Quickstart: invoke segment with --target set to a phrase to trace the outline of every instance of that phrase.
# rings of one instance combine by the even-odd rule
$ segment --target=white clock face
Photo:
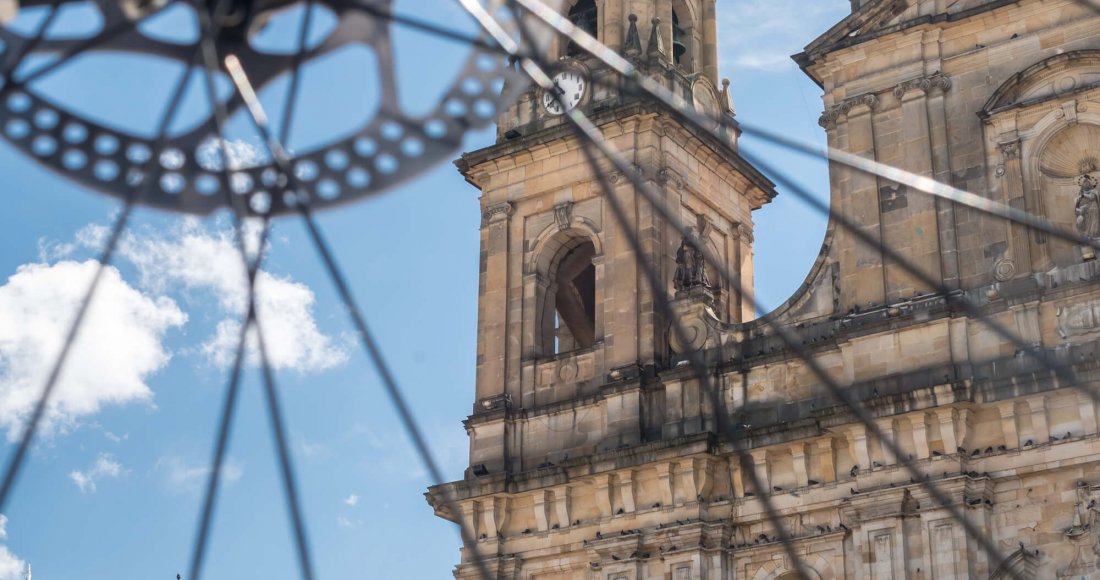
[[[544,90],[542,101],[545,109],[550,115],[561,115],[575,108],[583,98],[587,85],[585,77],[579,71],[568,70],[557,73],[553,78],[554,86],[553,92]],[[560,95],[560,99],[555,96],[554,92]]]

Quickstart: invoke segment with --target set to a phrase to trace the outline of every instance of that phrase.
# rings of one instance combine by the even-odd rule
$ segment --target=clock
[[[584,97],[587,87],[587,80],[584,74],[576,70],[567,69],[557,73],[553,78],[554,89],[543,91],[542,101],[544,109],[551,115],[561,115],[575,108]]]

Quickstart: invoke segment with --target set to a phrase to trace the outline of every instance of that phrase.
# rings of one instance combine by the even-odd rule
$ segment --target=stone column
[[[850,455],[862,471],[869,471],[871,468],[871,461],[867,444],[866,428],[861,424],[850,427],[847,433],[849,449]]]
[[[674,482],[676,465],[673,463],[661,463],[656,466],[658,477],[658,483],[662,506],[670,507],[674,505]]]
[[[621,52],[622,45],[626,34],[628,22],[622,10],[622,0],[596,0],[600,30],[601,32],[599,40],[614,51]]]
[[[740,322],[747,322],[756,318],[755,307],[753,253],[754,236],[750,228],[740,224],[737,229],[737,254],[738,266],[736,270],[737,281],[740,287],[737,299],[739,306]]]
[[[951,154],[947,130],[946,96],[952,86],[951,78],[942,74],[933,74],[930,78],[933,84],[932,89],[927,94],[927,113],[931,146],[933,177],[938,182],[950,184],[952,180]],[[935,201],[942,281],[945,287],[952,289],[959,288],[959,270],[954,203],[937,197]],[[924,49],[927,70],[942,71],[943,67],[941,57],[941,29],[929,29],[924,32]],[[937,5],[942,4],[944,0],[937,0]],[[947,11],[937,9],[936,14]]]
[[[880,190],[884,242],[906,258],[926,276],[936,281],[940,281],[940,257],[937,215],[934,197],[921,192],[913,192],[903,184],[884,184]],[[929,127],[927,95],[935,88],[932,80],[926,77],[899,84],[893,92],[901,107],[900,132],[896,142],[876,143],[880,147],[896,147],[899,157],[896,161],[900,167],[918,175],[926,177],[933,177],[932,145]],[[893,302],[910,297],[916,290],[925,293],[935,289],[918,281],[917,277],[899,264],[887,262],[886,268],[887,300]]]
[[[925,413],[919,413],[910,417],[910,421],[916,456],[919,461],[930,457],[930,448],[928,439],[927,416]]]
[[[562,486],[554,491],[554,506],[559,527],[565,528],[571,526],[570,514],[571,488],[568,486]]]
[[[1034,211],[1026,201],[1020,154],[1020,142],[1014,131],[1009,135],[1002,136],[998,144],[1000,163],[994,172],[1000,179],[1003,194],[1003,202],[1013,208],[1022,211]],[[1007,237],[1010,241],[1006,253],[994,266],[994,278],[998,281],[1005,281],[1023,275],[1030,274],[1032,267],[1029,227],[1006,220]]]
[[[730,472],[730,476],[733,498],[740,499],[744,497],[745,493],[744,475],[739,462],[739,458],[736,457],[731,460]]]
[[[836,481],[836,471],[834,441],[830,436],[819,440],[815,443],[819,460],[821,482],[831,482]]]
[[[952,408],[941,408],[933,410],[936,419],[939,423],[941,440],[943,441],[944,449],[944,453],[949,455],[957,453],[959,442],[956,437],[955,424],[955,410]]]
[[[767,459],[767,451],[763,449],[755,449],[750,451],[754,465],[754,472],[762,489],[755,490],[758,494],[771,493],[771,488]]]
[[[1027,400],[1031,413],[1034,440],[1036,444],[1042,444],[1050,441],[1050,435],[1046,412],[1045,397],[1039,396]]]
[[[1001,419],[1001,427],[1005,440],[1004,444],[1009,449],[1014,449],[1020,447],[1020,441],[1016,419],[1015,404],[1013,401],[1007,401],[997,404]]]
[[[550,492],[546,490],[535,492],[534,499],[534,514],[538,531],[547,531],[549,528],[549,510],[551,503]]]
[[[881,217],[877,177],[851,168],[834,166],[835,170],[843,174],[842,178],[848,181],[848,195],[842,198],[840,209],[853,224],[869,238],[870,244],[857,239],[844,228],[838,233],[841,240],[840,248],[842,287],[846,292],[841,299],[841,311],[845,312],[854,306],[865,307],[870,303],[883,304],[885,299],[885,281],[880,246],[882,242]],[[849,152],[875,160],[876,148],[873,126],[873,112],[878,103],[877,97],[869,94],[845,101],[841,106],[841,111],[845,111]]]
[[[702,66],[700,71],[718,87],[717,42],[718,37],[717,26],[716,4],[715,0],[703,0],[702,19],[703,40],[702,55]]]
[[[806,447],[802,442],[791,446],[791,450],[793,462],[793,468],[796,480],[796,487],[803,487],[808,485],[808,471]]]
[[[613,515],[613,511],[611,503],[611,476],[606,474],[597,476],[595,482],[595,499],[597,507],[602,517],[609,517]]]
[[[1079,413],[1081,418],[1083,435],[1087,436],[1097,433],[1096,409],[1093,400],[1088,394],[1082,393],[1078,393]]]
[[[899,459],[893,451],[892,446],[897,447],[899,430],[893,418],[881,419],[876,421],[880,432],[883,436],[883,440],[877,441],[881,450],[884,466],[894,465],[898,463]]]
[[[476,381],[476,396],[478,400],[500,394],[504,392],[505,361],[507,356],[507,309],[500,306],[508,304],[508,268],[509,228],[513,207],[509,202],[488,205],[485,209],[482,230],[482,246],[485,256],[481,274],[479,299],[477,376]]]
[[[620,495],[622,499],[624,512],[631,513],[636,510],[633,478],[634,480],[634,473],[631,469],[619,475]]]

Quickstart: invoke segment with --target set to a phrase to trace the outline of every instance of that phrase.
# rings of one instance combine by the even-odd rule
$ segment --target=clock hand
[[[554,83],[554,87],[555,91],[558,96],[563,96],[565,95],[565,91],[558,83]]]

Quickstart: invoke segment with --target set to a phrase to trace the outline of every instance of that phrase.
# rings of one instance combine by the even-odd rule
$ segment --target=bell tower
[[[675,504],[680,493],[693,500],[705,490],[706,442],[714,437],[713,412],[697,387],[685,387],[677,363],[687,349],[700,349],[718,332],[703,321],[732,326],[753,319],[752,303],[735,288],[753,288],[752,213],[775,197],[773,184],[738,155],[736,130],[717,136],[688,126],[661,104],[619,90],[620,78],[574,44],[561,39],[551,43],[552,74],[564,102],[533,88],[499,117],[496,144],[462,155],[455,165],[479,192],[482,211],[476,383],[472,412],[464,422],[470,441],[470,463],[463,480],[429,490],[429,499],[443,518],[466,521],[499,578],[642,578],[639,558],[628,575],[593,574],[592,557],[581,538],[673,524],[677,515],[661,507]],[[728,80],[718,80],[715,0],[563,0],[562,13],[706,116],[734,118]],[[694,228],[689,239],[664,220],[635,188],[631,178],[603,159],[599,167],[614,189],[605,193],[563,113],[578,107],[649,184]],[[676,309],[692,319],[692,344],[677,344],[639,264],[643,259],[655,266]],[[704,266],[696,248],[703,243],[739,278],[734,286]],[[625,208],[629,223],[617,223],[605,196],[614,194]],[[458,578],[477,577],[468,552],[455,572]],[[439,499],[445,487],[464,513],[452,513]],[[689,559],[687,577],[701,578],[703,562]],[[669,481],[691,472],[694,491]],[[631,249],[630,236],[637,236],[644,251],[640,256]],[[666,564],[653,559],[653,574]]]

